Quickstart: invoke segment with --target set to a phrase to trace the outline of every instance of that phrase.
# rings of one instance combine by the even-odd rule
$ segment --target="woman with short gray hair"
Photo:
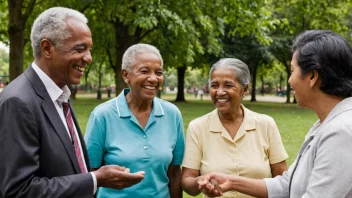
[[[263,178],[280,175],[287,169],[286,160],[288,156],[285,150],[277,127],[273,119],[267,115],[256,113],[244,107],[241,103],[243,98],[247,92],[250,81],[250,73],[247,65],[239,59],[229,58],[224,58],[215,63],[211,68],[209,75],[210,95],[213,103],[216,109],[209,113],[192,121],[188,126],[185,155],[182,165],[182,184],[184,191],[193,196],[198,195],[200,192],[198,181],[202,181],[203,175],[213,172],[220,172],[232,175],[239,175],[250,178]],[[223,197],[234,197],[243,198],[249,196],[234,191],[230,191],[225,193]],[[208,193],[204,191],[204,197],[215,197],[213,191]]]
[[[122,77],[129,88],[122,91],[119,96],[95,108],[90,117],[86,132],[87,146],[92,168],[98,168],[104,164],[117,164],[127,167],[133,172],[140,170],[145,171],[145,178],[138,184],[129,188],[119,190],[115,190],[108,188],[101,188],[98,193],[98,197],[117,197],[121,198],[140,197],[146,198],[165,197],[178,198],[182,197],[181,178],[181,172],[180,165],[182,162],[184,150],[184,138],[183,123],[180,111],[176,106],[166,101],[156,98],[156,95],[163,82],[163,61],[159,51],[156,47],[146,44],[137,44],[128,48],[123,56],[122,65]]]

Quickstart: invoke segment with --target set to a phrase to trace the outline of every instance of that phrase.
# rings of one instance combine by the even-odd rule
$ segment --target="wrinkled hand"
[[[108,166],[103,166],[96,171],[94,171],[97,181],[98,188],[99,187],[105,187],[117,189],[121,189],[129,187],[136,184],[140,182],[144,177],[145,172],[144,171],[140,171],[135,173],[130,173],[130,171],[128,168],[122,167],[115,165],[106,165]]]
[[[223,194],[216,180],[212,179],[208,180],[208,178],[204,178],[199,180],[198,181],[199,186],[198,188],[201,192],[209,197],[218,197],[223,195]]]
[[[199,190],[201,191],[205,194],[210,197],[215,197],[222,196],[224,192],[231,190],[231,183],[229,179],[228,175],[222,173],[218,173],[214,172],[203,176],[203,179],[198,181],[199,186]]]

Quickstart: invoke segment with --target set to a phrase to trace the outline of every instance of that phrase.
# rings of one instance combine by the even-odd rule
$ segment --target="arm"
[[[332,131],[320,131],[324,133],[317,145],[316,155],[314,160],[314,164],[307,188],[306,193],[301,197],[349,197],[352,190],[352,163],[351,140],[352,140],[351,125],[347,123],[346,119],[350,119],[350,116],[344,119],[336,118],[334,119],[339,119],[344,123],[339,123],[335,126],[328,128]]]
[[[178,121],[177,122],[177,132],[176,143],[174,148],[172,152],[173,158],[170,164],[168,169],[167,174],[169,181],[168,188],[169,186],[170,197],[173,198],[181,198],[183,195],[181,184],[181,172],[180,165],[182,162],[183,157],[184,153],[185,142],[184,141],[184,134],[182,117],[180,112],[177,108],[176,116]]]
[[[169,179],[169,183],[168,185],[170,193],[170,197],[173,198],[182,198],[183,193],[182,195],[181,178],[181,171],[180,166],[176,166],[170,165],[167,172],[167,175]]]
[[[287,165],[286,160],[278,163],[272,164],[270,164],[272,177],[276,177],[278,175],[282,175],[284,171],[288,170],[287,169]]]
[[[40,168],[39,158],[40,160],[40,141],[39,128],[35,119],[35,116],[27,104],[19,98],[10,98],[2,101],[0,105],[0,150],[5,152],[0,152],[0,161],[4,162],[0,164],[0,186],[1,192],[4,197],[79,197],[92,196],[93,192],[93,180],[90,173],[65,176],[48,178],[39,176],[38,171]]]
[[[183,167],[182,172],[182,184],[184,191],[190,195],[195,196],[199,195],[202,192],[209,197],[215,197],[220,195],[220,191],[215,185],[215,183],[209,183],[212,184],[206,187],[208,188],[200,188],[200,184],[204,181],[204,176],[199,176],[200,172],[199,170],[192,169]]]
[[[286,160],[288,156],[283,145],[281,137],[277,126],[275,122],[272,118],[270,118],[268,124],[268,129],[267,127],[268,135],[268,140],[269,146],[268,151],[268,155],[271,171],[271,173],[272,177],[276,177],[278,175],[282,175],[284,171],[288,170]]]
[[[202,151],[202,145],[200,139],[197,135],[198,130],[196,130],[194,126],[194,122],[193,121],[189,123],[186,136],[186,144],[185,155],[183,160],[182,169],[182,181],[181,181],[183,189],[187,194],[194,196],[196,196],[202,192],[198,189],[198,180],[201,180],[200,171],[201,162],[203,154]]]
[[[200,174],[200,172],[201,171],[184,167],[182,169],[182,182],[181,180],[183,190],[188,194],[192,196],[197,196],[201,192],[198,188],[198,182]]]
[[[200,183],[199,188],[203,191],[209,191],[209,189],[214,189],[213,192],[215,192],[215,189],[219,189],[219,193],[215,195],[218,196],[222,195],[221,191],[222,192],[232,191],[233,190],[256,197],[264,198],[268,197],[268,194],[265,182],[263,180],[259,179],[252,179],[239,176],[229,175],[228,175],[221,173],[211,173],[204,176],[204,180]],[[212,182],[209,182],[212,180],[216,180],[216,184]]]

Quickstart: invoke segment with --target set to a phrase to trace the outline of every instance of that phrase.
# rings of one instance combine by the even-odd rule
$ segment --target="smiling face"
[[[52,44],[50,48],[51,53],[50,62],[47,72],[49,77],[60,87],[70,84],[76,85],[80,83],[80,80],[87,65],[91,63],[92,61],[90,50],[92,46],[92,39],[90,30],[85,23],[69,17],[66,21],[67,28],[71,34],[71,36],[63,41],[60,46],[55,46]]]
[[[235,71],[225,68],[216,68],[211,75],[210,84],[210,95],[213,103],[221,114],[235,112],[240,108],[241,100],[242,102],[242,97],[248,89],[243,89],[238,80]]]
[[[130,93],[135,97],[141,100],[152,100],[156,96],[158,91],[164,80],[163,75],[163,69],[161,65],[161,61],[158,56],[153,53],[149,52],[145,52],[136,55],[136,63],[132,67],[132,71],[128,72],[123,68],[122,74],[124,78],[128,82],[130,89]]]

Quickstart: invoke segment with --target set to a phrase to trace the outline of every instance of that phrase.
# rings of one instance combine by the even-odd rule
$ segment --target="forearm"
[[[253,179],[242,177],[237,176],[233,176],[232,178],[231,176],[231,189],[229,190],[234,190],[242,193],[250,195],[255,197],[264,198],[268,197],[268,194],[265,182],[263,180],[259,179]]]
[[[179,165],[175,166],[174,165],[170,165],[168,171],[167,176],[168,174],[169,181],[168,188],[169,186],[170,197],[173,198],[182,198],[182,194],[181,179],[181,169]]]
[[[276,177],[276,176],[284,174],[283,173],[283,172],[288,170],[286,161],[284,159],[284,161],[274,164],[272,164],[270,165],[271,169],[272,178]]]
[[[182,198],[183,192],[182,194],[181,179],[177,179],[177,180],[170,181],[169,185],[170,197],[173,198]]]
[[[88,197],[93,196],[93,182],[92,177],[89,172],[85,174],[79,174],[67,176],[50,178],[52,179],[35,177],[27,181],[20,184],[10,181],[5,187],[3,191],[3,197],[41,197],[45,198],[65,197]]]
[[[201,178],[199,177],[187,177],[182,180],[182,187],[184,191],[188,194],[192,196],[197,196],[201,192],[198,187],[199,187],[198,180]]]

